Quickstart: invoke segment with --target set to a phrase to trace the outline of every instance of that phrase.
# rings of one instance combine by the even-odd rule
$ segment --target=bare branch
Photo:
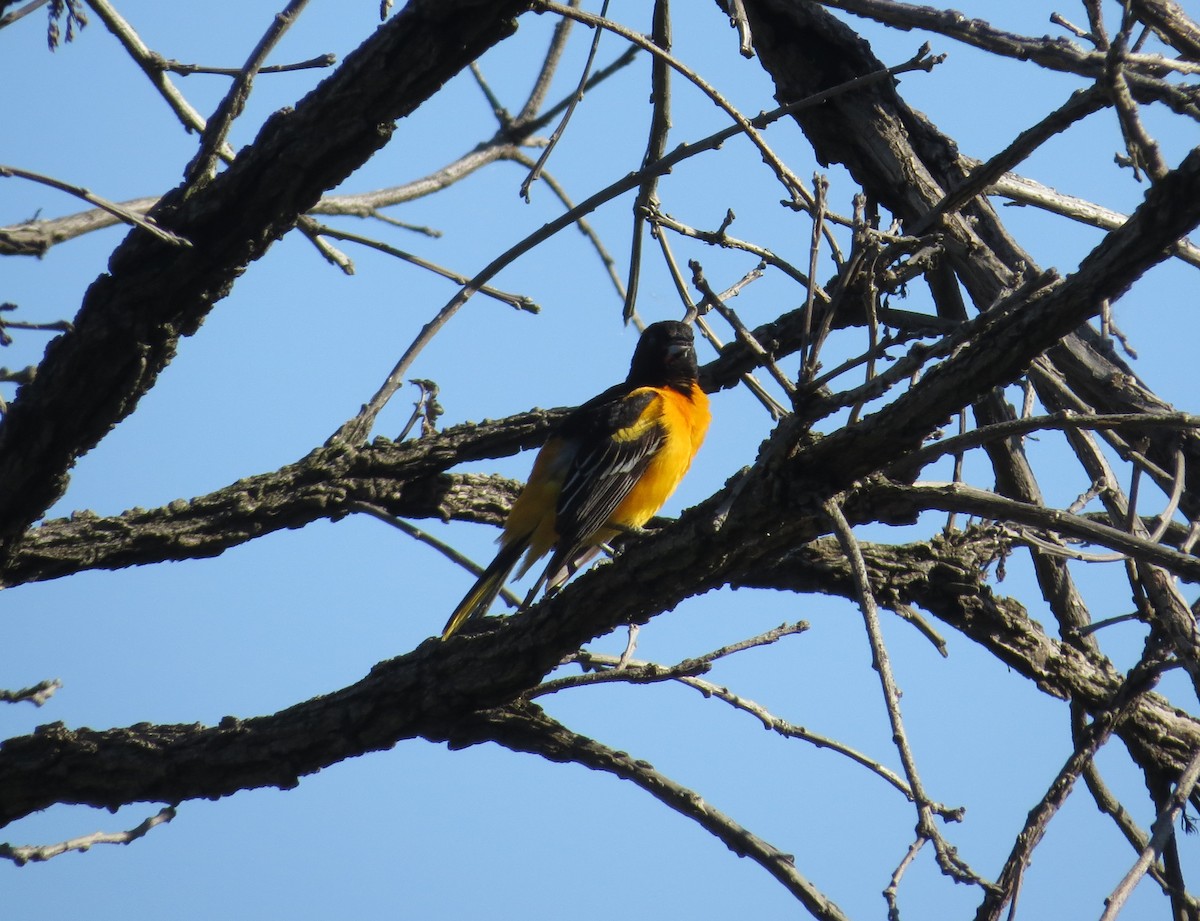
[[[417,256],[366,236],[345,231],[326,225],[316,225],[314,231],[319,235],[359,244],[418,266],[461,285],[467,283],[467,277]],[[482,286],[479,291],[516,309],[536,314],[541,310],[528,296],[508,293],[490,286]]]
[[[176,809],[168,806],[130,830],[116,833],[97,832],[52,845],[32,846],[15,846],[8,844],[0,844],[0,858],[7,859],[19,866],[32,862],[43,862],[70,851],[86,851],[96,844],[116,844],[127,845],[142,837],[155,827],[169,822],[176,816]]]
[[[200,149],[185,171],[186,184],[192,185],[213,175],[221,150],[227,146],[226,139],[233,122],[243,111],[255,77],[278,42],[307,5],[308,0],[290,0],[285,9],[276,15],[271,25],[256,46],[232,85],[201,133]]]
[[[38,707],[45,705],[55,692],[62,687],[62,682],[58,679],[46,679],[35,685],[16,691],[12,691],[0,689],[0,702],[6,702],[13,703],[27,701]]]
[[[879,676],[894,743],[899,754],[918,815],[917,836],[932,841],[941,870],[959,882],[970,882],[988,888],[989,884],[971,869],[945,840],[933,821],[933,802],[925,792],[900,711],[900,693],[896,684],[880,628],[878,612],[870,579],[860,547],[836,499],[824,502],[823,510],[833,527],[834,534],[848,560],[872,653],[872,666]]]
[[[909,486],[894,484],[873,484],[870,488],[898,498],[903,497],[922,508],[971,514],[987,520],[1002,520],[1024,524],[1115,550],[1130,557],[1148,560],[1190,581],[1200,581],[1200,560],[1171,548],[1107,525],[1059,510],[1008,499],[992,492],[963,484],[919,482]]]
[[[485,569],[454,549],[454,548],[425,531],[400,518],[389,513],[381,507],[364,502],[354,502],[349,505],[351,509],[371,516],[399,530],[418,541],[431,547],[453,562],[462,567],[476,577],[481,576]],[[515,609],[519,607],[521,599],[504,586],[500,591],[499,595],[509,607]]]
[[[189,64],[159,57],[160,66],[165,70],[185,76],[195,74],[201,74],[237,77],[242,75],[244,68],[226,68]],[[258,74],[269,74],[291,72],[300,70],[324,68],[333,66],[337,60],[336,55],[327,53],[307,60],[288,64],[262,66],[258,70]]]
[[[152,82],[188,131],[202,132],[206,125],[205,119],[188,102],[168,78],[159,63],[161,58],[149,49],[127,21],[105,0],[87,0],[88,4]],[[233,150],[226,145],[221,150],[223,157],[232,158]]]
[[[487,48],[508,35],[511,17],[527,9],[527,0],[498,0],[480,8],[478,0],[445,0],[438,8],[451,17],[458,3],[474,11],[459,18],[453,33],[408,7],[379,28],[286,116],[267,120],[254,145],[211,182],[187,196],[177,189],[153,211],[157,223],[192,241],[193,247],[172,247],[147,234],[131,233],[112,255],[105,275],[87,291],[71,332],[58,337],[33,382],[21,388],[0,425],[0,556],[9,551],[28,524],[37,519],[65,488],[69,467],[133,410],[175,354],[180,337],[193,333],[251,262],[261,257],[330,188],[337,185],[388,141],[398,117],[408,113]],[[418,47],[417,63],[394,80],[378,81],[376,67],[381,55],[410,55]],[[281,162],[287,162],[288,183],[276,181]],[[48,417],[56,420],[51,438],[43,424]],[[97,348],[106,358],[95,363]]]
[[[1180,776],[1167,807],[1158,814],[1152,829],[1152,837],[1133,866],[1106,901],[1106,907],[1100,921],[1114,921],[1137,884],[1150,868],[1153,862],[1161,856],[1167,841],[1173,836],[1175,820],[1185,808],[1200,777],[1200,749]]]
[[[796,869],[794,859],[760,838],[706,802],[696,793],[661,774],[650,765],[571,731],[530,703],[491,711],[482,711],[449,741],[454,748],[489,740],[514,750],[534,753],[556,762],[576,763],[629,780],[669,807],[695,822],[715,836],[737,854],[754,860],[795,896],[814,917],[823,921],[843,921],[847,916]]]
[[[1094,716],[1093,720],[1080,734],[1080,740],[1042,799],[1031,811],[997,880],[997,886],[988,892],[975,917],[975,921],[998,921],[1006,903],[1016,898],[1022,874],[1034,850],[1043,838],[1049,823],[1068,797],[1079,774],[1134,706],[1137,698],[1154,685],[1163,664],[1161,660],[1150,657],[1131,670],[1113,696],[1107,708]]]
[[[521,185],[519,194],[528,202],[530,188],[539,176],[553,150],[562,136],[577,105],[583,98],[598,49],[601,32],[597,29],[594,34],[587,59],[576,90],[570,98],[559,123],[529,174]],[[603,0],[601,16],[606,15],[610,0]],[[571,6],[578,7],[578,0]]]
[[[622,315],[626,325],[634,318],[640,275],[643,237],[647,218],[658,205],[657,190],[658,174],[650,174],[640,183],[633,205],[633,223],[628,278]],[[642,164],[644,168],[663,156],[671,123],[670,112],[670,68],[664,59],[656,56],[652,60],[651,89],[653,106],[648,141]],[[668,53],[671,48],[671,26],[668,0],[655,0],[653,19],[653,42]]]
[[[667,173],[678,163],[707,150],[714,149],[743,130],[739,124],[690,144],[682,144],[649,167],[627,175],[597,192],[559,217],[549,222],[495,258],[468,282],[425,326],[403,355],[385,381],[357,415],[342,425],[332,438],[340,442],[355,443],[366,438],[375,419],[402,383],[413,360],[432,338],[477,291],[513,261],[608,201],[636,188],[648,173]],[[922,54],[901,65],[849,81],[800,101],[786,105],[752,120],[755,127],[762,127],[774,120],[900,72],[931,67],[930,61]]]
[[[192,246],[191,242],[175,233],[159,226],[152,217],[145,217],[99,196],[80,186],[75,185],[38,173],[7,165],[0,164],[0,178],[16,177],[25,179],[57,189],[84,200],[102,209],[121,221],[145,230],[161,240],[177,246]]]
[[[47,4],[50,0],[29,0],[31,1],[13,12],[0,16],[0,28],[10,25]]]

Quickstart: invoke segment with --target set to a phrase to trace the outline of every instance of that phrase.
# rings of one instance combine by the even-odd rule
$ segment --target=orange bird
[[[608,541],[622,533],[638,531],[660,509],[682,480],[703,440],[710,421],[707,395],[699,388],[692,329],[683,322],[665,321],[649,325],[639,339],[626,380],[598,395],[570,413],[539,450],[529,480],[507,516],[497,555],[450,616],[441,639],[451,637],[465,621],[485,614],[522,555],[526,556],[516,576],[522,577],[534,563],[553,550],[548,564],[524,602],[528,604],[544,583],[548,591],[560,585]]]

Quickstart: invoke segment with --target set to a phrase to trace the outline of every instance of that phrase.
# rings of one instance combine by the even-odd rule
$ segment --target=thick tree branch
[[[1017,601],[997,596],[986,582],[985,568],[1006,550],[1002,538],[986,529],[974,529],[945,538],[903,546],[861,545],[873,591],[880,604],[891,609],[915,604],[977,643],[1050,696],[1078,702],[1088,713],[1097,714],[1109,706],[1124,677],[1099,653],[1050,638]],[[1200,741],[1200,720],[1181,711],[1156,692],[1137,696],[1132,709],[1115,730],[1142,768],[1172,780],[1185,768]],[[848,564],[834,537],[824,537],[775,557],[764,557],[732,582],[735,586],[833,594],[854,602],[857,590]]]
[[[942,200],[945,191],[965,182],[974,162],[961,155],[953,142],[903,102],[892,85],[876,85],[867,92],[834,100],[816,117],[802,110],[795,115],[822,161],[844,163],[868,194],[906,222],[919,221]],[[787,0],[746,0],[760,59],[776,83],[778,99],[785,100],[811,93],[850,74],[870,72],[880,65],[864,41],[819,6]],[[992,208],[980,197],[963,208],[964,221],[945,221],[940,226],[949,238],[945,255],[980,310],[987,309],[1010,289],[1019,275],[1037,276],[1036,262],[1011,239]],[[1149,391],[1098,335],[1082,323],[1088,317],[1081,314],[1075,330],[1063,331],[1050,355],[1075,390],[1089,402],[1088,412],[1167,412],[1171,408]],[[1191,505],[1191,495],[1200,496],[1200,437],[1185,437],[1189,488],[1180,506],[1192,517],[1200,516],[1200,508]],[[973,29],[980,23],[953,14],[884,0],[852,0],[855,4],[941,17]],[[1152,436],[1148,453],[1163,467],[1174,454],[1176,442],[1173,437]],[[1153,224],[1154,214],[1143,207],[1143,220]],[[1167,245],[1174,245],[1189,229],[1184,227]],[[907,19],[905,25],[923,25]]]
[[[782,423],[758,466],[750,475],[618,561],[574,582],[566,591],[497,626],[486,638],[465,636],[446,643],[425,643],[408,655],[383,663],[359,684],[274,715],[212,728],[154,727],[99,732],[52,727],[33,737],[8,741],[0,751],[0,786],[11,792],[0,816],[5,821],[55,802],[86,802],[106,806],[141,799],[172,802],[191,796],[218,796],[251,786],[295,784],[301,774],[414,735],[439,738],[464,714],[504,703],[593,636],[673,607],[683,598],[737,579],[761,555],[800,544],[817,535],[814,503],[848,487],[905,444],[919,446],[922,435],[967,399],[1013,378],[1032,356],[1082,321],[1102,297],[1115,296],[1148,265],[1165,256],[1164,242],[1177,238],[1200,214],[1200,151],[1148,192],[1147,200],[1125,226],[1109,235],[1072,277],[1017,304],[990,312],[974,321],[989,347],[964,347],[891,404],[857,424],[818,441],[807,440],[790,418]],[[222,749],[225,770],[216,776],[207,759],[213,745]],[[472,667],[464,668],[459,655],[470,655]],[[356,728],[346,735],[347,718]]]
[[[0,541],[9,552],[23,531],[64,491],[68,467],[132,410],[173,355],[180,335],[191,335],[236,278],[321,197],[390,139],[395,121],[415,109],[457,71],[513,30],[513,17],[529,8],[523,0],[431,2],[416,0],[385,24],[295,108],[268,118],[257,139],[219,177],[187,198],[168,194],[151,213],[158,223],[191,241],[193,246],[182,252],[134,230],[111,256],[109,273],[100,277],[88,291],[72,331],[53,341],[34,381],[24,387],[0,425]]]
[[[101,517],[83,511],[33,527],[0,574],[0,586],[56,578],[87,569],[112,569],[165,561],[211,557],[239,544],[283,528],[298,528],[320,519],[338,519],[351,512],[354,502],[367,502],[406,517],[459,518],[497,523],[514,495],[510,481],[478,475],[442,475],[448,468],[467,461],[506,456],[541,443],[552,425],[565,411],[534,411],[491,423],[462,425],[400,444],[381,439],[360,448],[324,448],[278,470],[242,479],[212,493],[149,510],[135,508],[118,516]]]
[[[993,54],[1031,62],[1048,69],[1098,79],[1103,75],[1105,56],[1102,52],[1085,50],[1066,38],[1021,36],[999,29],[982,19],[965,17],[956,10],[899,2],[895,0],[820,0],[824,5],[856,14],[905,30],[917,28],[943,35]],[[1166,103],[1177,113],[1200,117],[1200,108],[1191,96],[1156,76],[1166,70],[1164,59],[1155,60],[1149,56],[1140,56],[1139,69],[1131,82],[1139,101],[1158,101]],[[1188,21],[1180,14],[1176,21]]]

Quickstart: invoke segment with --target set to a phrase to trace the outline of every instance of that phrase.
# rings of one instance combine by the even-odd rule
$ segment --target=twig
[[[1109,43],[1103,17],[1103,13],[1098,0],[1082,0],[1088,18],[1090,30],[1087,37],[1099,50],[1103,51],[1109,48]]]
[[[743,372],[740,376],[742,382],[752,394],[770,414],[773,421],[779,421],[788,415],[788,409],[772,396],[752,372]],[[658,238],[670,272],[690,313],[695,312],[696,308],[689,297],[666,237],[660,234]],[[719,298],[723,301],[737,295],[744,286],[762,275],[763,263],[759,264],[728,289],[720,294]],[[695,321],[696,327],[719,353],[723,348],[725,343],[715,333],[705,318],[697,315]]]
[[[1154,182],[1161,179],[1170,171],[1157,144],[1145,129],[1137,112],[1137,107],[1125,76],[1124,61],[1129,35],[1134,23],[1127,5],[1122,27],[1105,56],[1104,75],[1112,101],[1116,110],[1135,178],[1140,178],[1140,170],[1144,169]]]
[[[1100,554],[1073,550],[1038,536],[1025,527],[1007,527],[1003,529],[1006,535],[1014,541],[1035,547],[1051,555],[1091,563],[1108,563],[1123,562],[1130,559],[1129,555],[1121,553]]]
[[[581,217],[576,223],[577,228],[597,254],[619,298],[623,301],[625,297],[625,291],[615,260],[591,223]],[[576,205],[551,171],[543,170],[540,179],[549,187],[565,209],[569,211]],[[511,159],[527,168],[532,168],[533,160],[518,150]]]
[[[1159,414],[1141,413],[1109,414],[1076,413],[1068,410],[1045,415],[1032,416],[984,426],[965,433],[940,440],[905,456],[902,462],[906,467],[912,464],[914,469],[923,468],[944,456],[961,453],[994,440],[1022,437],[1036,431],[1079,429],[1119,429],[1127,427],[1195,429],[1200,428],[1200,415],[1176,412]]]
[[[738,340],[744,343],[756,357],[757,362],[765,368],[789,396],[794,395],[796,387],[777,365],[773,357],[742,322],[737,315],[710,286],[704,276],[700,263],[696,260],[689,260],[688,266],[692,273],[692,282],[701,293],[706,304],[716,310],[732,327]]]
[[[314,229],[317,234],[348,242],[353,242],[408,262],[462,285],[467,283],[468,277],[375,239],[322,224],[316,224]],[[509,293],[490,286],[482,286],[479,292],[519,310],[535,314],[540,313],[540,308],[529,296]]]
[[[530,200],[529,189],[539,177],[550,155],[563,135],[578,103],[583,99],[592,67],[593,67],[602,31],[596,28],[588,55],[576,90],[568,102],[562,117],[531,171],[522,183],[519,192],[520,196],[527,202]],[[606,16],[609,4],[609,0],[603,0],[600,16]],[[573,2],[572,6],[563,8],[569,10],[578,4]]]
[[[573,26],[573,20],[562,18],[556,23],[547,52],[538,75],[530,92],[516,119],[518,123],[528,122],[534,119],[544,101],[557,70]],[[577,5],[581,0],[569,0],[573,5]]]
[[[868,254],[864,245],[864,234],[855,233],[853,249],[849,261],[841,266],[837,286],[822,315],[820,325],[814,330],[812,311],[806,309],[804,315],[805,322],[802,351],[804,355],[801,370],[801,379],[810,393],[813,389],[812,380],[820,369],[818,357],[825,340],[831,330],[833,318],[839,314],[844,300],[856,276],[867,272]],[[857,419],[861,401],[856,401],[853,416]],[[806,306],[812,289],[811,284],[806,294]],[[868,387],[876,378],[870,378],[864,388]]]
[[[764,160],[787,191],[794,205],[809,210],[814,206],[813,198],[797,177],[763,140],[752,119],[745,117],[700,75],[646,37],[604,17],[583,12],[549,0],[537,0],[536,4],[538,8],[564,16],[568,16],[597,29],[606,29],[662,59],[698,88],[733,120],[759,151]]]
[[[391,514],[381,507],[373,504],[361,501],[352,501],[348,506],[349,511],[358,511],[390,525],[411,537],[430,546],[450,560],[477,577],[485,570],[468,557],[462,554],[453,547],[421,529],[398,517]],[[501,589],[500,596],[506,604],[515,609],[520,606],[520,599],[506,587]]]
[[[632,209],[633,221],[629,270],[622,316],[626,325],[634,318],[640,274],[643,236],[648,217],[657,205],[657,191],[658,174],[651,173],[639,185]],[[660,159],[665,152],[670,125],[670,69],[665,60],[657,56],[652,59],[651,75],[652,115],[646,149],[643,159],[643,168]],[[655,0],[653,16],[653,42],[668,53],[672,47],[669,0]]]
[[[984,519],[1027,525],[1107,548],[1161,567],[1190,581],[1200,581],[1200,560],[1169,547],[1138,537],[1120,529],[1057,509],[1006,498],[993,492],[964,484],[941,483],[921,481],[908,485],[893,483],[871,483],[869,491],[908,497],[918,508],[964,512]]]
[[[1048,140],[1104,106],[1106,99],[1105,94],[1096,87],[1075,91],[1063,105],[1046,116],[1035,125],[1023,131],[1005,148],[985,162],[973,165],[969,174],[913,225],[907,232],[917,237],[936,226],[943,216],[958,211],[977,196],[983,194],[1003,176],[1032,154]]]
[[[29,365],[22,369],[14,371],[4,366],[0,366],[0,382],[10,383],[25,384],[32,382],[36,376],[37,366]]]
[[[1032,363],[1029,373],[1037,385],[1042,401],[1056,411],[1072,411],[1087,415],[1093,412],[1092,406],[1078,396],[1061,375],[1045,357],[1041,356]],[[1100,428],[1096,430],[1122,460],[1140,468],[1151,476],[1162,491],[1170,492],[1172,477],[1133,446],[1134,438],[1122,438],[1118,429]],[[1088,465],[1092,468],[1088,475],[1095,482],[1101,481],[1110,485],[1116,483],[1116,479],[1103,456],[1094,449],[1086,449],[1089,456]],[[1085,447],[1080,439],[1082,429],[1066,428],[1064,432],[1078,455]],[[1124,521],[1125,513],[1124,508],[1119,515],[1112,516],[1111,520],[1118,525]],[[1156,412],[1145,412],[1147,421],[1157,416]]]
[[[475,79],[476,83],[495,114],[501,130],[506,130],[511,125],[513,120],[511,115],[495,93],[485,78],[479,65],[478,61],[472,61],[469,66],[469,71]]]
[[[1141,830],[1104,782],[1094,761],[1090,761],[1083,769],[1082,776],[1099,810],[1111,817],[1123,836],[1139,854],[1147,845],[1150,837]],[[1086,727],[1085,712],[1080,704],[1072,701],[1072,733],[1077,745],[1080,732]],[[1162,889],[1165,894],[1170,894],[1172,887],[1161,867],[1152,863],[1147,872]],[[1188,901],[1194,912],[1200,910],[1200,903],[1188,896]]]
[[[743,57],[752,58],[754,54],[752,35],[744,5],[743,0],[722,0],[722,4],[729,16],[731,26],[737,29],[739,37],[739,52]]]
[[[104,210],[123,222],[143,229],[164,241],[174,245],[190,247],[191,242],[176,234],[157,225],[153,219],[128,210],[117,204],[94,194],[85,188],[61,181],[49,176],[11,166],[0,164],[0,178],[11,177],[21,178],[54,188],[84,200]]]
[[[255,78],[270,53],[307,4],[309,0],[290,0],[284,10],[274,16],[273,22],[254,49],[237,77],[202,131],[199,150],[185,171],[186,183],[193,184],[212,174],[233,122],[243,111]]]
[[[355,273],[355,266],[351,258],[320,235],[320,225],[308,214],[298,216],[297,229],[309,240],[328,263],[340,269],[344,274],[352,277]]]
[[[1033,206],[1087,225],[1110,231],[1119,228],[1129,216],[1106,208],[1091,201],[1059,192],[1033,180],[1010,173],[996,179],[991,189],[994,194],[1008,199],[1015,204]],[[1200,248],[1185,239],[1172,244],[1170,251],[1172,255],[1190,265],[1200,267]],[[978,162],[965,159],[969,163]]]
[[[707,673],[714,661],[746,650],[773,644],[782,638],[808,631],[808,622],[801,621],[790,624],[785,624],[749,638],[724,646],[705,654],[687,659],[668,667],[646,662],[628,662],[627,667],[617,668],[621,657],[613,657],[581,650],[566,659],[563,664],[577,663],[585,670],[585,674],[546,681],[526,694],[528,700],[582,684],[598,683],[616,680],[643,681],[663,681],[681,676]]]
[[[916,338],[920,338],[925,334],[914,331],[901,330],[899,335],[894,336],[887,331],[876,346],[846,360],[810,382],[809,386],[815,390],[819,390],[838,378],[860,366],[867,365],[882,357],[886,357],[889,349],[906,344]],[[867,386],[880,376],[877,372],[866,376],[866,381],[863,386]]]
[[[5,319],[2,314],[17,310],[17,305],[9,302],[0,303],[0,346],[10,346],[14,340],[6,331],[10,329],[15,329],[29,331],[56,332],[70,332],[73,328],[73,324],[64,320],[40,323]]]
[[[625,669],[632,660],[632,656],[636,650],[637,640],[640,633],[641,625],[634,623],[629,623],[627,629],[627,642],[625,647],[613,668],[620,670]]]
[[[904,621],[912,626],[932,645],[942,658],[949,658],[949,651],[945,638],[924,618],[915,610],[907,605],[895,601],[888,603],[893,612]]]
[[[409,420],[395,440],[398,444],[406,439],[417,422],[421,420],[421,437],[427,437],[437,433],[436,424],[437,420],[443,413],[443,409],[437,400],[439,389],[437,383],[428,379],[415,379],[409,382],[418,387],[419,395],[415,403],[413,412]]]
[[[355,416],[341,426],[330,440],[356,442],[365,438],[378,414],[401,385],[413,360],[429,341],[474,294],[504,268],[524,254],[608,201],[636,188],[647,172],[667,173],[677,164],[702,152],[718,148],[730,138],[742,132],[741,125],[733,125],[690,144],[681,144],[650,167],[625,175],[519,241],[494,259],[475,276],[426,324],[377,391]],[[819,105],[830,99],[899,74],[920,70],[927,71],[938,62],[922,52],[904,63],[856,78],[756,117],[751,123],[758,129],[799,110]]]
[[[639,57],[640,49],[635,46],[629,46],[609,64],[595,71],[585,85],[585,93],[590,91],[616,73],[630,64]],[[530,134],[546,126],[567,109],[573,96],[567,96],[535,117],[531,112],[527,122],[519,116],[513,127]],[[536,82],[534,89],[531,93],[528,106],[540,101],[540,97],[536,96],[537,88]],[[573,6],[581,0],[571,0]]]
[[[1084,39],[1094,44],[1096,40],[1092,33],[1074,24],[1057,12],[1052,12],[1049,18],[1050,22],[1060,26],[1070,32],[1078,38]]]
[[[767,729],[783,737],[805,741],[820,749],[828,749],[844,756],[874,773],[897,790],[909,801],[913,801],[912,790],[903,778],[877,760],[833,738],[812,732],[804,727],[776,716],[763,705],[699,676],[706,673],[712,664],[709,656],[684,660],[671,666],[663,666],[648,662],[632,660],[621,666],[621,657],[582,652],[568,660],[597,671],[545,681],[527,695],[530,699],[573,688],[618,682],[648,684],[675,681],[697,690],[706,698],[715,698],[756,719]],[[932,802],[930,809],[947,821],[961,821],[964,809]]]
[[[920,29],[943,35],[995,55],[1033,63],[1047,69],[1075,74],[1093,80],[1104,73],[1106,53],[1098,50],[1086,50],[1062,39],[1048,36],[1038,38],[1010,33],[997,28],[985,20],[965,16],[955,10],[893,0],[822,0],[823,5],[860,15],[907,30]],[[1187,90],[1142,72],[1127,74],[1135,92],[1168,104],[1176,111],[1196,117],[1197,111],[1194,99]],[[1146,60],[1136,62],[1151,69],[1156,62]]]
[[[44,862],[69,851],[86,851],[96,844],[119,844],[126,845],[144,836],[156,826],[170,822],[176,815],[175,808],[167,806],[155,815],[150,817],[134,828],[127,831],[114,833],[97,832],[52,845],[34,846],[14,846],[6,843],[0,845],[0,858],[9,859],[19,866],[32,862]]]
[[[664,666],[645,661],[629,659],[622,664],[622,656],[606,656],[582,652],[568,659],[592,670],[578,675],[570,675],[545,681],[525,694],[524,699],[530,700],[575,688],[614,683],[649,684],[693,678],[708,671],[712,666],[697,659],[688,659],[671,666]]]
[[[835,497],[824,502],[822,507],[849,565],[872,652],[872,665],[879,677],[894,742],[901,760],[918,814],[917,836],[930,840],[934,846],[939,866],[943,872],[959,882],[969,882],[989,888],[988,884],[963,861],[941,835],[933,821],[933,803],[924,790],[900,711],[900,693],[895,681],[880,626],[878,611],[865,562],[858,542]]]
[[[718,352],[726,345],[704,318],[691,295],[683,276],[666,235],[655,231],[654,237],[659,240],[659,249],[680,300],[683,304],[686,317],[692,318],[701,334]],[[754,374],[745,371],[741,376],[746,387],[769,414],[776,423],[787,415],[787,409],[760,384]],[[738,295],[747,284],[762,276],[763,262],[758,264],[719,295],[721,301]],[[725,224],[733,220],[733,211],[726,211],[726,220],[721,226],[719,233],[724,233]]]
[[[24,6],[7,14],[0,18],[0,29],[8,26],[35,11],[49,2],[49,0],[32,0]]]
[[[1105,618],[1100,620],[1079,628],[1075,632],[1081,636],[1087,636],[1105,628],[1127,622],[1141,620],[1143,615],[1136,613],[1128,613]]]
[[[798,284],[807,287],[810,283],[810,277],[789,262],[783,259],[771,250],[757,244],[729,236],[726,231],[734,219],[733,211],[728,211],[720,229],[716,231],[707,231],[698,229],[685,224],[655,207],[650,211],[649,218],[656,227],[664,227],[684,236],[723,248],[740,250],[756,256],[765,263],[778,269]],[[829,304],[829,295],[816,283],[814,289],[824,307]]]
[[[13,691],[0,689],[0,702],[13,703],[27,701],[38,707],[45,705],[48,701],[62,686],[60,679],[46,679],[35,685],[17,691]]]
[[[1075,748],[1037,805],[1029,812],[1025,825],[1017,837],[995,887],[989,890],[976,915],[975,921],[997,921],[1006,903],[1017,896],[1021,877],[1033,851],[1041,841],[1051,820],[1065,802],[1084,766],[1092,761],[1096,752],[1102,747],[1142,694],[1153,686],[1164,663],[1151,649],[1125,677],[1121,684],[1113,693],[1107,706],[1096,714],[1091,723],[1079,731]]]
[[[442,231],[426,225],[419,225],[397,219],[376,209],[366,216],[386,224],[431,238],[438,239],[444,235]]]
[[[900,921],[900,916],[898,902],[898,888],[904,874],[928,839],[919,835],[911,844],[890,878],[888,886],[884,889],[883,894],[888,906],[888,921]]]
[[[200,74],[236,77],[241,75],[244,68],[226,68],[187,64],[171,59],[167,59],[151,51],[152,56],[158,61],[160,67],[164,70],[184,76]],[[271,74],[329,67],[337,62],[336,54],[327,53],[307,60],[290,64],[270,65],[259,68],[258,74]]]
[[[813,339],[813,326],[815,303],[817,288],[816,282],[822,230],[824,226],[828,183],[820,174],[814,174],[814,187],[816,194],[813,222],[809,251],[808,282],[806,286],[804,309],[804,338],[801,354],[802,374],[804,379],[809,379],[815,372],[818,344]]]
[[[1158,522],[1153,532],[1148,535],[1148,539],[1156,543],[1160,541],[1169,528],[1184,491],[1186,480],[1186,456],[1181,447],[1176,449],[1176,465],[1173,483],[1167,506],[1158,516]]]
[[[698,794],[657,771],[646,762],[573,732],[530,703],[480,713],[471,724],[463,727],[464,740],[452,739],[451,744],[468,744],[489,739],[513,750],[536,754],[555,762],[575,763],[631,781],[667,806],[694,821],[739,855],[749,858],[760,865],[797,898],[818,921],[846,921],[846,915],[796,869],[794,859],[751,832],[708,803]]]
[[[191,131],[203,132],[207,121],[188,102],[168,78],[158,62],[162,58],[147,47],[127,21],[105,0],[87,0],[88,4],[149,78],[185,127]],[[232,159],[233,150],[226,144],[221,149],[222,156]]]

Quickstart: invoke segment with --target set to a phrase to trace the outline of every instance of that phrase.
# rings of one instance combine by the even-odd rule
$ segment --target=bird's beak
[[[680,340],[674,340],[667,345],[666,354],[667,361],[673,361],[693,354],[693,346],[691,342]]]

